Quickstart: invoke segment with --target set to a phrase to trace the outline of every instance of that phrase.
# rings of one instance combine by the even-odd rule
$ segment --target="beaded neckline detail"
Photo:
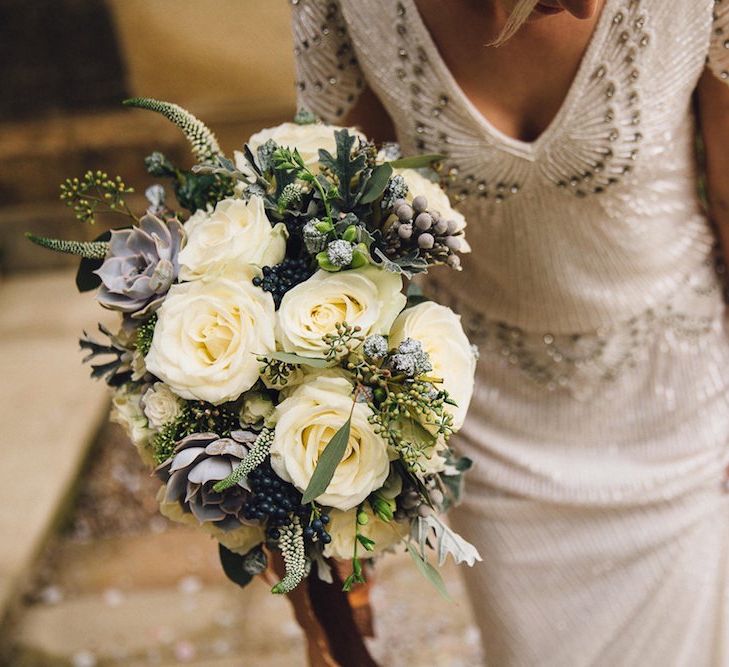
[[[499,203],[521,191],[531,178],[544,178],[565,192],[580,197],[601,193],[631,172],[638,157],[643,136],[639,107],[641,70],[640,61],[652,41],[646,14],[641,11],[640,0],[606,0],[575,77],[556,115],[536,140],[527,142],[512,137],[495,128],[473,104],[448,69],[413,0],[401,0],[396,7],[397,59],[396,76],[405,84],[409,95],[416,150],[448,155],[446,176],[451,196],[458,202],[470,197],[492,199]],[[468,127],[473,140],[466,143],[447,131],[448,127],[459,128]],[[493,152],[493,159],[484,158]]]

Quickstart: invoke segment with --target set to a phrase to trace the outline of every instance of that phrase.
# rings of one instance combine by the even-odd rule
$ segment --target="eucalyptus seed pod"
[[[452,220],[448,220],[448,228],[447,230],[449,235],[455,234],[455,233],[459,231],[459,224],[456,220],[450,219]]]
[[[405,239],[410,239],[413,233],[413,229],[411,224],[401,224],[398,229],[397,232],[400,238]]]

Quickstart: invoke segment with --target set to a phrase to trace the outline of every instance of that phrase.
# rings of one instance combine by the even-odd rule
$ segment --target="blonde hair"
[[[540,0],[520,0],[512,11],[503,29],[494,41],[488,44],[490,46],[500,46],[513,36],[526,21]]]

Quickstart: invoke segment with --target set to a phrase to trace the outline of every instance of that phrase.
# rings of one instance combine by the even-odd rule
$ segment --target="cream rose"
[[[202,400],[217,404],[236,399],[257,381],[260,364],[256,357],[275,350],[274,331],[274,305],[270,294],[256,287],[248,280],[236,281],[221,278],[216,280],[191,282],[172,286],[160,309],[150,349],[145,359],[148,370],[167,384],[181,398]]]
[[[154,466],[155,462],[151,449],[151,442],[154,432],[151,428],[143,409],[141,392],[129,391],[123,388],[115,391],[112,400],[112,408],[110,416],[110,421],[121,425],[136,448],[145,464]]]
[[[261,197],[253,196],[248,200],[230,198],[220,201],[212,212],[204,213],[197,212],[184,224],[188,240],[179,255],[180,270],[179,275],[181,280],[188,281],[220,275],[236,274],[248,264],[267,265],[279,263],[285,257],[287,232],[284,223],[279,223],[272,227],[265,213],[264,203]]]
[[[164,502],[165,488],[164,486],[159,489],[157,499],[160,504],[160,513],[167,518],[172,521],[201,529],[208,533],[224,546],[233,552],[243,555],[260,544],[265,540],[265,532],[262,526],[254,526],[242,525],[231,530],[224,530],[209,522],[200,523],[192,513],[184,511],[179,502]]]
[[[429,209],[438,211],[443,219],[457,221],[457,232],[466,228],[466,221],[464,215],[453,208],[446,193],[437,183],[430,180],[414,169],[397,169],[393,172],[402,176],[409,191],[406,198],[410,203],[415,196],[421,195],[427,199]],[[460,236],[462,246],[457,250],[461,253],[471,252],[471,248],[464,236]]]
[[[407,309],[396,319],[390,332],[390,346],[395,347],[406,338],[410,337],[421,342],[423,349],[429,356],[434,370],[429,374],[443,379],[443,387],[456,402],[458,406],[446,406],[454,416],[454,428],[459,429],[462,425],[473,393],[476,356],[470,343],[463,330],[460,319],[450,308],[428,301]]]
[[[352,409],[352,387],[346,379],[329,374],[308,376],[276,409],[276,427],[271,449],[271,464],[277,475],[303,492],[308,486],[322,452],[331,439],[348,418]],[[387,444],[374,430],[368,419],[372,410],[364,403],[357,403],[352,413],[350,436],[345,453],[327,489],[317,500],[321,505],[347,510],[357,506],[373,491],[381,487],[389,475],[389,461]]]
[[[161,382],[157,382],[144,393],[141,403],[144,412],[151,427],[157,429],[170,422],[179,416],[182,408],[182,403],[179,397],[174,394],[167,385]]]
[[[401,293],[402,281],[400,275],[389,272],[372,265],[368,265],[360,269],[343,271],[335,273],[320,270],[309,279],[288,291],[284,296],[277,314],[277,339],[284,351],[312,357],[324,357],[328,348],[322,339],[325,334],[334,333],[336,325],[346,321],[349,325],[361,327],[363,335],[387,332],[395,318],[405,305],[406,297]]]
[[[258,148],[270,140],[282,147],[297,148],[306,166],[314,173],[319,173],[319,149],[325,149],[333,155],[337,152],[334,131],[345,129],[341,127],[316,123],[301,125],[290,121],[274,127],[264,129],[251,136],[247,143],[254,154]],[[235,159],[237,168],[241,169],[247,166],[242,152],[235,151]],[[364,138],[362,134],[353,128],[347,128],[351,134]]]
[[[360,526],[359,532],[375,542],[372,552],[358,546],[357,555],[361,558],[370,558],[378,555],[383,551],[396,545],[408,535],[410,528],[409,521],[397,521],[385,522],[378,518],[372,511],[367,503],[364,508],[368,518],[367,524]],[[347,511],[331,510],[330,515],[330,522],[327,529],[333,540],[325,546],[324,551],[324,557],[346,560],[353,558],[356,531],[357,507]]]

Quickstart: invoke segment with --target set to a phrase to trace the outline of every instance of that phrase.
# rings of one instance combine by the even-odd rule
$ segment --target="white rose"
[[[359,325],[364,336],[376,333],[386,334],[395,318],[405,305],[406,297],[401,293],[402,285],[401,275],[368,265],[359,269],[343,271],[335,273],[319,270],[308,280],[299,284],[285,294],[277,314],[277,340],[285,351],[312,357],[324,357],[328,348],[322,339],[325,334],[335,333],[336,325],[346,321],[351,326]]]
[[[274,305],[270,294],[256,287],[248,280],[236,281],[221,278],[213,281],[197,281],[172,286],[160,309],[150,349],[145,359],[148,371],[167,383],[175,394],[186,399],[207,401],[216,404],[236,399],[257,382],[260,364],[256,356],[271,352],[275,349],[274,332]]]
[[[369,504],[365,504],[365,511],[368,517],[367,523],[360,527],[359,532],[375,542],[373,550],[368,551],[358,544],[357,555],[361,558],[370,558],[378,555],[383,551],[394,546],[403,540],[408,534],[410,530],[410,521],[397,521],[385,522],[378,518],[372,511]],[[347,511],[331,510],[330,515],[330,523],[327,527],[327,531],[332,536],[332,541],[324,547],[324,557],[345,560],[353,558],[356,531],[357,507]]]
[[[453,208],[446,193],[437,183],[430,180],[414,169],[395,169],[393,172],[402,176],[409,190],[406,198],[410,203],[415,196],[424,196],[427,200],[429,209],[438,211],[443,219],[456,221],[458,232],[466,228],[466,221],[464,215]],[[458,251],[465,254],[472,251],[464,236],[461,236],[461,246]]]
[[[454,428],[459,429],[463,423],[473,391],[476,357],[460,322],[460,316],[455,314],[450,308],[428,301],[407,309],[396,319],[390,332],[390,343],[393,348],[407,337],[420,341],[433,366],[433,371],[429,374],[443,379],[443,387],[456,402],[458,406],[446,406],[454,416]]]
[[[149,465],[154,465],[155,461],[151,449],[151,442],[154,432],[149,426],[148,420],[143,410],[141,392],[130,391],[122,388],[115,391],[112,400],[112,408],[110,416],[110,421],[121,425],[136,448],[144,462]]]
[[[319,149],[323,149],[335,156],[336,152],[335,131],[343,129],[342,127],[317,123],[300,125],[292,122],[287,122],[275,127],[263,129],[251,136],[247,143],[253,153],[268,140],[272,140],[280,146],[298,150],[306,166],[314,173],[319,173]],[[241,152],[235,151],[235,159],[237,168],[242,170],[248,166]],[[353,128],[347,128],[350,133],[364,139],[363,135]]]
[[[184,512],[178,501],[170,502],[164,502],[165,488],[163,485],[158,492],[157,499],[160,504],[160,513],[171,521],[202,529],[231,551],[243,555],[260,544],[265,540],[265,532],[262,526],[253,526],[243,525],[231,530],[224,530],[210,522],[200,523],[191,512]]]
[[[151,427],[158,429],[178,417],[182,408],[182,403],[179,397],[174,394],[167,385],[161,382],[155,382],[144,394],[141,402],[144,412]]]
[[[284,223],[279,223],[272,227],[265,213],[264,203],[261,197],[253,196],[248,200],[230,198],[220,201],[212,212],[205,213],[197,212],[185,223],[187,241],[179,256],[180,270],[179,275],[181,280],[188,281],[219,275],[237,274],[247,264],[270,265],[279,263],[285,257],[287,232]]]
[[[276,426],[271,449],[271,464],[277,475],[303,492],[308,486],[322,452],[336,432],[345,424],[352,410],[352,386],[346,379],[329,374],[308,377],[276,408]],[[357,403],[352,413],[350,436],[345,453],[326,491],[316,499],[321,505],[347,510],[358,505],[373,491],[381,487],[390,473],[387,444],[374,430],[368,419],[372,410],[364,403]]]
[[[274,409],[274,404],[268,396],[261,392],[255,391],[245,393],[244,402],[240,412],[240,420],[242,425],[256,425],[262,422],[266,422],[273,415]]]

